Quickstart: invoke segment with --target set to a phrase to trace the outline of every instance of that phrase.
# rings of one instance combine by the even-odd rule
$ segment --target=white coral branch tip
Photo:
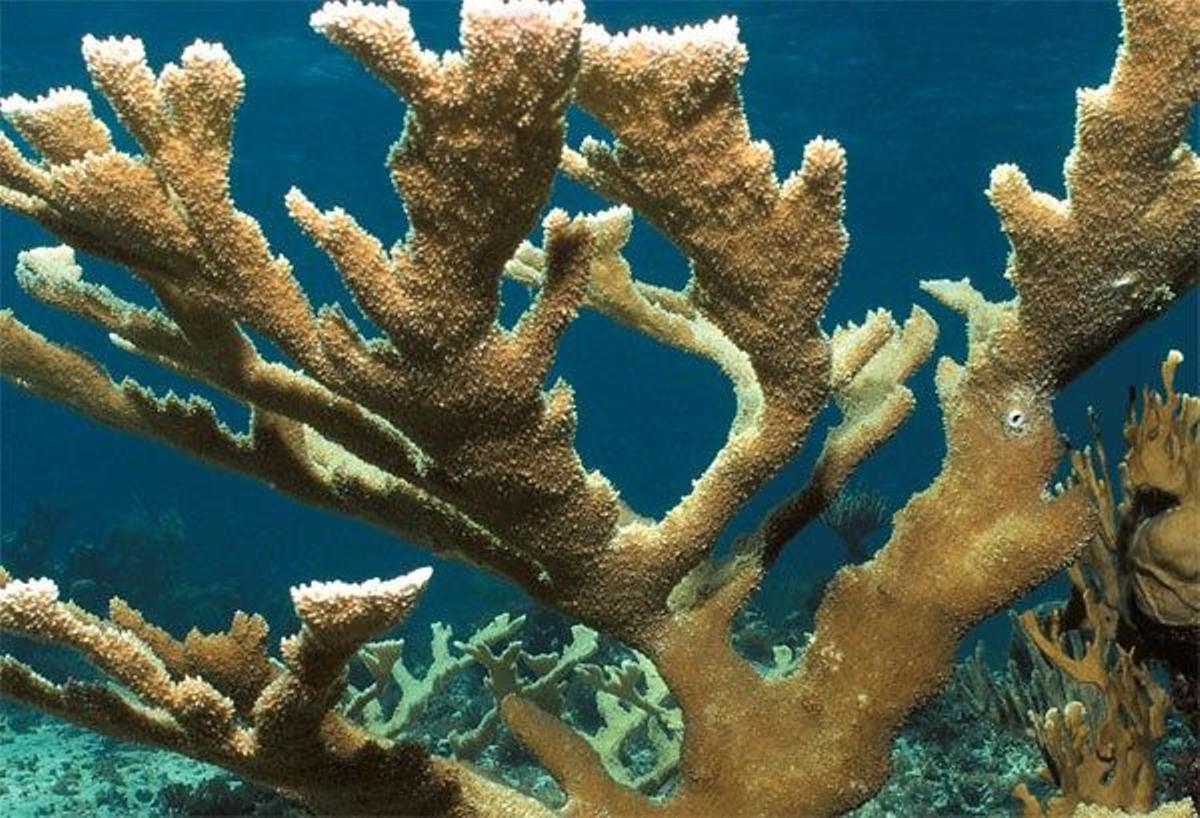
[[[589,24],[586,28],[588,38],[599,43],[619,48],[637,44],[652,50],[672,50],[687,46],[703,48],[715,46],[722,50],[741,49],[738,24],[736,16],[726,15],[714,20],[709,20],[700,24],[680,26],[668,31],[646,26],[610,35],[601,25]]]
[[[541,0],[463,0],[460,14],[464,18],[477,16],[500,17],[507,17],[511,19],[521,19],[535,16],[556,23],[573,23],[583,19],[584,9],[581,0],[564,0],[548,3]]]
[[[432,574],[432,568],[424,567],[390,580],[374,578],[358,583],[349,583],[341,581],[315,582],[293,587],[290,593],[297,615],[311,628],[319,632],[342,632],[348,634],[362,630],[371,631],[380,626],[384,627],[403,618],[415,603]]]
[[[30,276],[52,284],[63,282],[73,282],[82,280],[82,269],[76,261],[74,249],[68,245],[51,246],[31,248],[18,254],[17,277]]]
[[[69,87],[64,87],[51,90],[31,100],[14,93],[0,100],[0,114],[6,117],[25,116],[61,107],[72,107],[81,106],[91,112],[90,98],[81,90]]]
[[[428,582],[432,574],[432,568],[424,567],[404,575],[388,580],[372,578],[359,583],[350,583],[339,580],[327,581],[315,581],[291,588],[291,595],[296,604],[322,604],[328,600],[335,599],[340,600],[352,597],[365,598],[402,595],[419,590]]]
[[[109,37],[102,39],[97,38],[90,34],[83,36],[82,51],[85,61],[90,63],[94,60],[105,62],[128,64],[142,64],[145,60],[145,50],[143,42],[138,38],[129,36],[121,37]]]
[[[194,63],[232,63],[231,57],[221,43],[209,42],[197,39],[185,48],[181,56],[181,61],[184,66],[188,66]]]
[[[405,30],[410,29],[410,14],[408,9],[391,2],[384,5],[368,4],[355,0],[335,0],[326,3],[310,16],[309,23],[311,28],[320,33],[327,34],[332,29],[342,29],[359,24],[383,26]]]
[[[59,590],[55,582],[48,578],[36,578],[27,580],[13,580],[0,587],[0,610],[10,607],[26,607],[30,605],[42,606],[51,604],[57,601],[59,597]]]

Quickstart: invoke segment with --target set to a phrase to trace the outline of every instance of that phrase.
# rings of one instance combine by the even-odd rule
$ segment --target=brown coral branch
[[[311,21],[409,101],[407,126],[388,163],[411,223],[407,239],[390,250],[341,210],[320,210],[296,191],[286,198],[292,216],[337,265],[351,295],[384,336],[368,339],[338,307],[312,308],[288,265],[229,196],[230,134],[244,79],[221,47],[197,42],[156,76],[137,40],[85,40],[87,68],[144,154],[120,153],[77,91],[3,102],[2,113],[45,159],[37,164],[0,139],[0,203],[30,216],[71,246],[122,264],[150,286],[162,314],[124,304],[83,282],[64,251],[45,251],[25,265],[33,293],[110,328],[119,344],[237,397],[253,409],[251,430],[235,436],[199,401],[160,400],[0,312],[0,370],[17,385],[275,484],[288,493],[407,533],[513,578],[538,598],[638,647],[655,665],[684,715],[677,790],[660,806],[613,780],[590,744],[533,702],[507,694],[499,712],[568,790],[567,814],[831,814],[858,805],[884,780],[893,731],[948,673],[956,642],[968,626],[1061,566],[1099,527],[1082,486],[1050,489],[1062,453],[1050,406],[1056,388],[1196,282],[1200,215],[1197,160],[1181,142],[1197,89],[1200,21],[1186,0],[1126,0],[1126,38],[1109,87],[1082,95],[1066,203],[1034,193],[1012,167],[996,171],[990,193],[1014,247],[1008,270],[1017,298],[994,305],[965,282],[929,283],[928,291],[968,316],[968,360],[939,362],[936,382],[948,441],[940,475],[895,516],[891,541],[868,563],[839,571],[818,613],[813,638],[794,672],[764,677],[729,644],[731,620],[761,578],[765,563],[912,409],[905,380],[933,346],[933,321],[917,311],[901,332],[881,313],[827,338],[818,325],[844,253],[842,149],[826,139],[809,142],[801,169],[780,183],[767,145],[752,141],[737,90],[746,55],[732,19],[667,33],[646,29],[618,36],[584,24],[579,2],[471,0],[463,9],[462,52],[436,56],[421,50],[403,9],[330,2]],[[122,735],[140,734],[304,796],[323,811],[538,815],[546,810],[448,761],[367,735],[334,713],[350,655],[406,611],[422,576],[404,582],[309,586],[294,594],[305,628],[284,644],[285,668],[265,682],[254,633],[188,662],[253,662],[247,686],[173,676],[187,651],[143,625],[122,628],[59,603],[47,584],[10,581],[0,591],[0,626],[76,646],[143,700],[151,716],[92,689],[57,688],[10,662],[0,675],[22,699]],[[579,307],[593,306],[664,342],[718,361],[732,379],[739,407],[726,442],[689,493],[659,522],[634,515],[603,476],[585,469],[574,448],[575,406],[568,386],[542,387],[561,333]],[[638,283],[620,255],[629,213],[573,218],[550,212],[541,251],[521,244],[538,219],[560,160],[566,172],[646,215],[687,255],[694,274],[679,294]],[[755,543],[720,562],[709,557],[716,538],[749,498],[798,451],[817,413],[833,398],[844,410],[807,493]],[[615,143],[563,151],[563,112],[573,99],[615,134]],[[499,283],[506,272],[537,284],[538,297],[512,332],[496,324]],[[267,337],[287,361],[265,364],[242,329]]]
[[[917,307],[901,329],[883,310],[869,315],[861,326],[850,325],[833,334],[835,372],[843,373],[835,381],[835,399],[843,415],[841,422],[828,431],[820,454],[804,487],[772,509],[751,538],[762,550],[764,564],[769,568],[778,558],[786,544],[833,502],[856,467],[889,439],[913,411],[916,399],[904,382],[931,354],[938,328],[926,312]],[[889,331],[879,341],[880,325]]]
[[[293,603],[304,627],[283,642],[284,665],[267,680],[262,673],[270,666],[261,641],[266,632],[260,621],[245,618],[222,640],[192,634],[184,644],[176,643],[119,600],[113,603],[115,620],[103,620],[57,599],[57,589],[50,580],[7,580],[0,589],[0,630],[75,649],[125,689],[73,682],[55,686],[12,657],[0,657],[0,693],[114,737],[167,747],[297,795],[324,814],[430,814],[477,815],[477,805],[490,802],[501,814],[544,815],[549,813],[537,802],[506,790],[449,761],[432,757],[413,745],[401,745],[366,734],[333,712],[344,686],[344,664],[362,643],[406,617],[430,576],[428,568],[389,581],[371,580],[360,584],[314,583],[292,589]],[[237,708],[219,689],[228,683],[253,681],[253,702]]]
[[[381,326],[408,333],[401,355],[369,346],[335,310],[313,315],[284,258],[273,257],[257,225],[228,198],[228,134],[244,81],[221,48],[198,43],[155,79],[136,40],[87,41],[84,53],[92,75],[147,153],[147,160],[127,156],[93,140],[83,158],[64,165],[53,161],[83,152],[52,147],[69,136],[48,137],[74,118],[101,128],[79,93],[5,102],[5,114],[34,145],[51,144],[48,172],[5,150],[2,183],[46,197],[43,224],[77,246],[124,264],[147,281],[188,344],[166,325],[147,326],[151,318],[74,284],[52,290],[26,275],[39,294],[90,317],[128,330],[173,368],[227,390],[265,415],[270,410],[300,423],[274,439],[308,484],[271,478],[300,496],[376,520],[534,586],[549,581],[552,566],[564,571],[576,561],[551,566],[537,553],[558,554],[552,520],[593,532],[594,548],[604,544],[618,511],[604,480],[586,476],[570,446],[574,415],[568,392],[561,390],[544,403],[540,391],[556,337],[573,311],[587,248],[586,229],[553,220],[547,235],[561,238],[553,279],[578,282],[533,308],[523,334],[509,339],[493,327],[494,304],[462,297],[455,280],[475,294],[482,282],[494,289],[505,259],[530,226],[558,160],[562,99],[539,60],[555,52],[565,82],[571,75],[579,13],[570,10],[548,16],[546,29],[527,33],[529,53],[515,62],[476,41],[463,76],[455,60],[429,81],[440,85],[420,115],[436,121],[412,130],[407,149],[394,154],[393,168],[407,195],[415,230],[398,269],[361,251],[374,241],[342,216],[327,224],[297,193],[289,197],[293,212],[342,264],[347,282],[360,300],[381,297],[400,271],[409,288],[402,298],[365,306]],[[315,23],[340,37],[392,40],[411,34],[404,13],[377,14],[353,4],[329,7]],[[494,241],[513,245],[507,250],[448,246],[416,212],[438,212],[468,198],[484,210],[460,218],[495,225]],[[479,182],[482,164],[503,175],[522,167],[528,182],[497,184],[488,189],[521,202],[495,202],[458,191],[443,174],[434,188],[419,180],[427,161],[458,163],[463,186]],[[508,111],[482,154],[449,135],[458,116],[487,121],[504,93],[532,90],[527,109]],[[310,375],[263,362],[229,317],[265,334]],[[449,338],[484,320],[488,343],[464,360]],[[476,40],[515,22],[482,9],[464,24]],[[338,463],[336,498],[330,498],[329,479],[311,479],[315,455]],[[541,166],[511,154],[519,143],[528,152],[538,140],[547,141]],[[533,207],[526,220],[506,227],[488,213],[514,214]],[[534,130],[515,142],[508,126],[520,121]],[[548,512],[574,493],[574,514]],[[410,499],[390,513],[385,507],[397,493]],[[457,316],[464,322],[454,329],[430,325]],[[479,94],[491,82],[498,97]],[[532,553],[518,555],[514,541]]]
[[[659,551],[665,574],[674,582],[696,566],[744,500],[797,451],[813,418],[828,398],[829,346],[816,323],[838,271],[846,240],[841,223],[844,158],[837,143],[817,139],[806,148],[803,168],[780,185],[775,176],[769,147],[751,140],[736,87],[747,56],[731,17],[669,33],[647,30],[612,36],[597,26],[585,26],[577,91],[579,103],[613,132],[620,142],[612,148],[592,140],[564,154],[563,169],[603,194],[631,206],[661,228],[692,262],[693,276],[688,289],[691,305],[748,357],[754,378],[739,387],[739,413],[729,439],[691,491],[652,531],[630,532],[638,548]]]

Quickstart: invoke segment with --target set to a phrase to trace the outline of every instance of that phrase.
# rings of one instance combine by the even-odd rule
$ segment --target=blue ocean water
[[[964,355],[964,323],[917,290],[919,279],[967,276],[991,298],[1010,295],[1002,274],[1007,245],[982,191],[994,164],[1016,161],[1037,188],[1062,196],[1062,162],[1072,141],[1075,88],[1105,82],[1118,41],[1120,20],[1116,2],[728,2],[592,2],[587,14],[613,31],[642,24],[666,27],[735,12],[751,56],[742,90],[753,133],[773,145],[780,177],[799,165],[804,144],[817,134],[838,139],[848,152],[847,222],[851,245],[824,323],[826,330],[882,305],[903,318],[915,302],[928,308],[942,327],[936,355]],[[330,265],[285,215],[282,196],[294,184],[322,208],[340,205],[388,243],[405,231],[404,214],[382,166],[389,144],[399,137],[404,105],[351,59],[306,26],[312,2],[59,3],[0,2],[0,89],[29,97],[65,84],[90,90],[78,49],[83,34],[139,36],[156,70],[196,38],[222,42],[248,78],[235,135],[234,194],[240,208],[258,217],[275,250],[289,256],[314,302],[349,301]],[[458,565],[447,564],[362,524],[301,505],[249,480],[216,470],[152,443],[104,429],[60,407],[33,399],[6,383],[0,387],[0,529],[10,530],[40,501],[71,511],[64,542],[98,538],[129,507],[179,511],[188,543],[180,570],[195,581],[221,581],[234,587],[237,604],[253,611],[266,598],[284,599],[288,585],[314,578],[359,579],[434,564],[435,576],[412,627],[437,619],[463,624],[523,602],[519,591]],[[605,471],[636,510],[660,515],[684,493],[725,438],[734,399],[717,368],[653,343],[586,313],[568,331],[554,373],[574,385],[580,416],[577,444],[585,463]],[[1097,406],[1109,451],[1117,453],[1128,385],[1157,382],[1160,358],[1172,346],[1188,355],[1178,385],[1196,391],[1198,299],[1194,292],[1071,384],[1055,405],[1060,427],[1076,444],[1087,441],[1086,406]],[[158,389],[193,389],[111,346],[95,328],[41,307],[19,292],[12,275],[18,251],[54,241],[30,223],[0,212],[0,300],[42,333],[90,349],[117,375],[129,374]],[[913,381],[919,408],[900,433],[859,470],[854,483],[884,493],[896,507],[936,474],[944,446],[929,362]],[[686,261],[646,224],[639,223],[627,255],[640,279],[679,287],[686,281]],[[780,565],[784,573],[829,572],[843,557],[833,533],[814,525]],[[750,504],[742,527],[799,484],[835,411],[828,410],[805,452]],[[431,1],[412,5],[421,41],[438,51],[456,44],[457,6]],[[146,296],[122,271],[89,259],[85,270],[123,295]],[[598,210],[605,203],[560,179],[552,203],[573,210]],[[573,144],[598,127],[575,113],[567,140]],[[140,587],[130,600],[153,612],[154,590]],[[1007,620],[983,629],[998,646],[1007,638]],[[245,412],[215,397],[232,424],[244,424]],[[506,317],[516,313],[525,295],[506,288]],[[127,149],[132,146],[103,103],[97,106]]]

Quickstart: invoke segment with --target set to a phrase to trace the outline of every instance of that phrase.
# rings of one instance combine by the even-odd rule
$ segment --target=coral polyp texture
[[[338,305],[315,308],[256,222],[230,197],[231,138],[245,78],[221,45],[197,42],[155,74],[138,39],[84,39],[83,57],[93,81],[142,152],[121,152],[82,91],[61,88],[33,100],[10,95],[0,111],[40,160],[0,137],[0,204],[37,222],[64,243],[21,252],[17,280],[32,297],[101,325],[116,345],[250,407],[249,429],[232,432],[204,399],[161,396],[0,311],[0,370],[11,383],[117,428],[141,434],[512,580],[541,602],[635,648],[676,702],[682,723],[675,785],[665,797],[646,795],[602,759],[597,736],[580,735],[521,685],[495,685],[499,716],[555,777],[567,799],[554,808],[484,777],[471,765],[372,733],[340,711],[349,659],[411,610],[429,572],[362,584],[314,583],[292,591],[302,628],[269,657],[263,620],[239,614],[228,632],[176,641],[117,599],[104,619],[61,600],[51,579],[5,577],[0,593],[0,629],[73,648],[120,686],[50,682],[11,657],[0,664],[2,694],[104,733],[184,752],[295,796],[324,813],[476,815],[823,815],[852,809],[883,785],[894,732],[947,677],[964,630],[1062,567],[1101,527],[1089,494],[1078,485],[1051,488],[1063,451],[1050,409],[1054,393],[1128,334],[1184,295],[1200,277],[1200,164],[1183,139],[1200,93],[1200,18],[1193,0],[1123,0],[1124,34],[1108,84],[1079,94],[1075,145],[1067,159],[1065,200],[1034,191],[1016,166],[997,167],[987,191],[1009,240],[1010,301],[990,302],[966,280],[926,282],[926,291],[967,318],[967,359],[941,358],[935,375],[948,452],[934,481],[895,512],[890,538],[868,562],[843,568],[829,585],[803,656],[766,677],[730,646],[730,622],[788,541],[823,512],[860,462],[890,438],[915,407],[906,379],[931,355],[938,326],[919,306],[901,323],[884,309],[827,333],[820,322],[848,243],[842,222],[845,153],[834,140],[812,139],[799,169],[780,181],[769,145],[752,139],[738,90],[747,55],[732,17],[678,30],[611,33],[586,21],[580,2],[466,0],[459,51],[436,55],[420,47],[403,7],[329,2],[309,21],[407,102],[405,127],[386,164],[408,217],[408,236],[389,247],[343,210],[288,191],[289,215],[331,260],[373,332],[364,332]],[[656,520],[635,512],[604,475],[584,467],[574,447],[576,415],[571,387],[545,383],[563,332],[580,310],[594,310],[655,340],[716,363],[731,382],[737,408],[726,440],[680,502]],[[832,402],[841,410],[808,480],[720,559],[713,546],[750,497],[796,455],[820,411]],[[682,291],[639,282],[623,253],[635,212],[656,226],[691,262],[691,281]],[[560,171],[614,202],[602,213],[544,215],[539,246],[528,242]],[[89,279],[75,251],[116,262],[151,289],[154,307],[129,302]],[[564,116],[572,104],[592,115],[614,139],[566,145]],[[511,329],[496,320],[503,278],[533,289],[533,302]],[[596,669],[597,684],[642,695]]]

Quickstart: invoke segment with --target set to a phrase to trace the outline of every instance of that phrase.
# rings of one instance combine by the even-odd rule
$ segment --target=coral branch
[[[1099,531],[1115,530],[1095,509],[1101,479],[1052,486],[1063,452],[1050,407],[1056,389],[1191,287],[1200,275],[1200,164],[1183,139],[1200,92],[1200,19],[1191,0],[1124,0],[1125,36],[1109,85],[1081,93],[1064,202],[1035,192],[1015,166],[998,166],[988,192],[1013,247],[1006,270],[1015,298],[993,304],[966,280],[925,282],[924,289],[967,318],[967,360],[941,359],[935,378],[947,442],[940,475],[894,515],[890,541],[867,562],[842,569],[831,582],[802,657],[785,648],[766,677],[730,645],[732,620],[786,543],[835,498],[855,467],[892,436],[914,407],[907,381],[931,353],[938,327],[920,307],[901,326],[884,310],[826,335],[819,325],[847,245],[842,219],[846,157],[836,141],[810,140],[800,169],[779,182],[769,146],[752,139],[737,87],[748,56],[733,18],[675,30],[611,34],[585,22],[579,0],[465,0],[459,53],[423,51],[403,8],[328,1],[309,21],[406,100],[405,128],[387,163],[408,218],[408,235],[389,246],[340,208],[315,204],[295,188],[284,197],[290,216],[335,265],[375,338],[336,304],[313,309],[285,258],[231,198],[231,133],[246,81],[222,46],[198,41],[155,74],[138,39],[84,39],[87,70],[142,153],[122,153],[79,90],[0,102],[0,113],[41,157],[35,162],[0,134],[0,205],[33,219],[65,245],[21,253],[17,280],[35,298],[100,325],[116,346],[234,398],[251,410],[248,430],[231,432],[201,398],[158,397],[0,311],[0,372],[11,383],[116,427],[152,438],[503,575],[546,603],[641,651],[644,695],[630,665],[615,675],[581,671],[600,691],[606,726],[583,737],[557,716],[561,682],[597,645],[583,624],[562,655],[531,655],[481,638],[455,648],[485,666],[499,704],[476,733],[507,723],[567,790],[562,815],[825,815],[851,810],[884,782],[894,730],[948,676],[957,641],[971,624],[1057,570]],[[552,811],[454,762],[363,731],[336,708],[394,735],[459,665],[442,631],[436,667],[418,680],[406,671],[396,641],[365,651],[373,686],[346,697],[346,662],[410,610],[429,574],[356,584],[314,583],[292,591],[302,630],[283,642],[281,665],[267,657],[263,621],[239,614],[227,633],[172,638],[118,600],[106,621],[60,600],[50,580],[13,580],[0,570],[0,629],[75,648],[122,688],[50,682],[11,658],[0,661],[0,692],[100,731],[176,749],[302,797],[322,813],[538,816]],[[585,468],[574,446],[576,411],[570,386],[545,383],[567,325],[589,307],[662,343],[717,363],[731,380],[738,407],[725,442],[685,496],[658,521],[635,514],[603,475]],[[1169,388],[1127,432],[1147,443],[1126,473],[1171,497],[1194,496],[1196,411]],[[1139,604],[1169,624],[1196,608],[1180,581],[1190,568],[1170,549],[1196,510],[1183,502],[1145,528],[1136,544]],[[842,410],[808,481],[723,559],[713,549],[747,501],[797,454],[819,412],[832,401]],[[687,256],[692,280],[680,292],[640,282],[622,254],[638,211]],[[541,248],[529,243],[559,169],[620,204],[592,217],[545,212]],[[76,250],[120,264],[151,290],[154,306],[134,304],[85,279]],[[651,719],[662,755],[645,779],[615,765],[624,726]],[[613,143],[564,148],[565,111],[574,102],[611,131]],[[511,330],[496,322],[504,276],[535,289],[535,299]],[[1066,753],[1079,739],[1074,712],[1043,730]],[[408,700],[386,717],[379,696],[395,680]],[[678,782],[661,803],[646,795],[674,771]],[[257,337],[283,353],[279,362],[260,354]]]
[[[369,736],[333,712],[344,686],[344,664],[362,643],[407,617],[429,579],[429,568],[387,581],[313,583],[292,589],[293,601],[304,628],[283,642],[284,665],[276,672],[264,653],[265,626],[260,619],[238,618],[226,637],[190,635],[181,646],[118,599],[113,601],[113,620],[102,620],[58,599],[58,590],[50,580],[6,579],[0,586],[0,630],[73,648],[120,685],[122,689],[76,682],[54,685],[11,657],[0,658],[0,693],[117,738],[165,746],[297,795],[324,814],[414,815],[427,814],[476,815],[476,805],[490,803],[501,814],[548,815],[540,804],[485,781],[472,772],[416,748]],[[241,691],[254,699],[237,704],[221,692],[231,683],[246,685]]]
[[[726,445],[694,487],[653,532],[637,532],[638,547],[657,550],[671,560],[668,576],[675,582],[696,565],[743,501],[795,453],[829,393],[830,349],[816,323],[837,275],[846,240],[841,221],[844,156],[837,143],[819,139],[808,144],[802,169],[780,185],[775,176],[770,147],[751,140],[736,86],[747,57],[732,17],[667,33],[647,29],[613,36],[593,24],[584,28],[578,102],[615,133],[619,141],[612,147],[587,139],[579,150],[564,153],[563,169],[605,195],[632,206],[662,229],[693,263],[688,295],[692,308],[747,356],[754,378],[739,386],[739,413]]]
[[[833,502],[856,467],[894,434],[915,408],[915,397],[904,381],[929,357],[936,339],[937,326],[925,311],[917,307],[901,329],[884,310],[871,314],[861,326],[852,325],[840,329],[832,336],[835,352],[835,398],[844,418],[827,433],[822,450],[806,484],[798,492],[776,506],[753,535],[756,546],[762,548],[764,564],[772,565],[788,542]]]

